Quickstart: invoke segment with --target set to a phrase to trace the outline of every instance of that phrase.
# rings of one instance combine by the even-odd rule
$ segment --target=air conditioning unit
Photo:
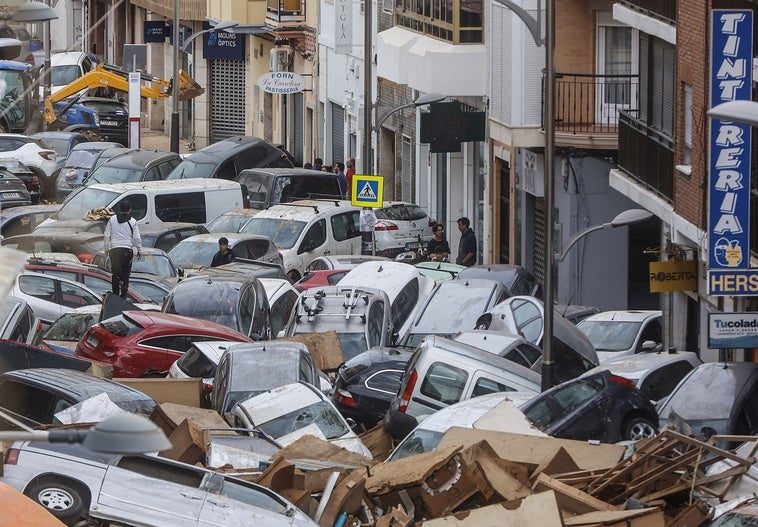
[[[270,52],[270,71],[275,72],[279,72],[288,71],[290,60],[290,50],[283,48],[273,48]]]

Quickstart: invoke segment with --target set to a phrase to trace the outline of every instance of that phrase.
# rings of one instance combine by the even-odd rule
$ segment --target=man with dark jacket
[[[142,243],[137,222],[131,215],[131,207],[129,201],[122,201],[120,205],[120,211],[109,219],[104,232],[104,250],[110,256],[112,279],[112,292],[126,299],[134,253],[132,249],[136,249],[138,259],[141,258]]]
[[[470,227],[470,220],[466,217],[462,217],[457,220],[458,228],[462,235],[459,245],[458,256],[456,260],[456,264],[463,265],[468,267],[476,264],[477,243],[475,233]]]
[[[227,237],[221,237],[219,240],[219,251],[214,255],[211,263],[211,267],[216,267],[222,265],[227,264],[232,262],[235,256],[233,252],[229,247],[229,243]]]

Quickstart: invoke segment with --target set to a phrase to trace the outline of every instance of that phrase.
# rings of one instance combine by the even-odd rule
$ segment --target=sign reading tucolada
[[[300,92],[305,89],[305,81],[304,77],[296,73],[286,72],[269,72],[260,76],[258,80],[258,84],[261,89],[267,93],[280,94],[287,94]]]

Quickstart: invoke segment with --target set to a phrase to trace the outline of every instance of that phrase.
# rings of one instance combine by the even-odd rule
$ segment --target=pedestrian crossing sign
[[[356,174],[352,177],[351,200],[352,205],[356,206],[378,208],[382,207],[383,203],[383,176],[360,175]]]

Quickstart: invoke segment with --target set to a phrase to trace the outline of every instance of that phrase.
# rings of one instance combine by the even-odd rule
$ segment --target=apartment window
[[[382,0],[382,6],[384,11],[390,13],[392,13],[393,9],[393,0]]]
[[[691,165],[692,141],[692,86],[685,83],[683,87],[683,96],[684,124],[683,136],[684,141],[683,158],[683,165]]]
[[[640,119],[644,121],[651,127],[669,137],[674,137],[674,103],[675,81],[675,51],[674,46],[662,40],[643,33],[640,37]]]
[[[483,43],[483,7],[482,0],[395,0],[395,24],[426,35],[455,44],[462,44],[466,43],[479,44]]]

